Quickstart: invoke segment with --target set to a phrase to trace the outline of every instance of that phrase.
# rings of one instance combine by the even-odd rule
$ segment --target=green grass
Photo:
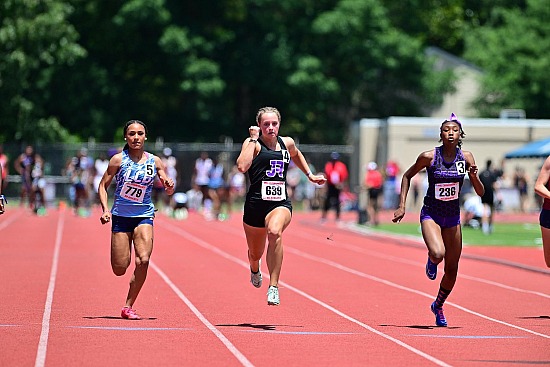
[[[495,246],[521,246],[525,247],[540,246],[542,242],[540,228],[538,223],[495,223],[493,233],[489,235],[484,235],[480,229],[475,229],[467,227],[463,227],[463,244],[468,245]],[[403,234],[416,236],[422,238],[419,223],[401,223],[397,224],[391,223],[387,224],[385,223],[375,227],[370,227],[371,230],[384,232],[388,232],[394,234]]]

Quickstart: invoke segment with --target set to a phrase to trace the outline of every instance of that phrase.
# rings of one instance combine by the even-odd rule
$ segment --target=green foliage
[[[0,141],[34,141],[87,139],[93,137],[97,141],[120,141],[119,128],[128,119],[139,118],[150,126],[150,140],[162,135],[165,141],[218,141],[228,135],[238,142],[245,136],[258,108],[267,105],[277,106],[283,114],[282,134],[296,136],[300,142],[338,144],[346,142],[349,122],[365,117],[386,117],[392,115],[420,115],[441,102],[444,94],[452,89],[454,77],[449,71],[435,71],[424,51],[427,46],[436,46],[459,55],[464,51],[468,58],[486,71],[483,96],[477,104],[484,115],[494,115],[503,107],[525,108],[531,118],[548,114],[548,26],[545,21],[549,10],[545,0],[414,0],[403,2],[384,0],[224,0],[213,2],[166,0],[6,0],[0,3],[0,130]]]
[[[48,0],[23,1],[7,0],[0,3],[0,52],[3,56],[0,61],[0,141],[46,141],[51,138],[61,138],[70,139],[70,133],[61,126],[52,112],[48,110],[45,102],[50,92],[50,84],[57,70],[65,66],[74,64],[78,59],[86,56],[85,50],[76,43],[78,35],[73,26],[66,19],[74,9],[64,1]],[[54,126],[58,131],[49,131]]]
[[[466,38],[467,52],[464,56],[484,69],[483,92],[475,105],[484,116],[498,116],[499,111],[504,108],[517,108],[524,109],[529,118],[547,118],[550,114],[550,106],[547,102],[550,98],[550,60],[548,56],[550,51],[550,25],[547,20],[550,15],[550,8],[546,0],[528,0],[526,9],[518,8],[498,8],[493,11],[490,24],[473,29]]]

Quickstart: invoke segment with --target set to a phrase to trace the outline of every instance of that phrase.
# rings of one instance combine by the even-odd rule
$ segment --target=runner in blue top
[[[268,289],[267,300],[268,305],[280,305],[278,287],[277,289],[283,258],[282,233],[291,222],[292,206],[286,192],[286,175],[290,159],[304,172],[310,181],[319,184],[325,184],[326,178],[322,175],[313,175],[304,157],[291,137],[278,137],[281,120],[280,112],[275,107],[264,107],[259,110],[256,116],[257,126],[249,126],[249,137],[243,143],[241,152],[237,160],[237,169],[243,173],[248,172],[251,184],[245,200],[243,224],[248,246],[248,256],[251,272],[251,282],[256,288],[260,288],[262,284],[262,276],[260,266],[260,260],[263,254],[267,240],[268,246],[266,258],[270,277],[270,285]]]
[[[393,222],[399,222],[405,216],[406,200],[411,180],[415,175],[423,169],[427,171],[429,185],[420,215],[422,234],[428,249],[428,258],[426,266],[426,274],[429,279],[435,280],[437,275],[437,265],[445,259],[444,273],[436,299],[431,305],[431,309],[435,316],[437,326],[447,326],[447,322],[443,313],[443,304],[455,285],[462,246],[462,235],[460,221],[460,206],[459,201],[460,191],[465,175],[468,174],[471,183],[477,195],[481,196],[484,192],[484,188],[478,176],[478,171],[473,154],[468,151],[461,150],[462,140],[465,135],[461,123],[453,112],[449,120],[444,120],[440,128],[440,141],[442,145],[432,150],[421,153],[414,164],[404,173],[402,180],[399,208],[394,212]]]
[[[174,191],[174,181],[167,176],[164,166],[160,158],[149,153],[144,150],[144,143],[147,138],[147,129],[144,123],[138,120],[130,120],[125,124],[123,132],[126,143],[121,153],[116,154],[112,157],[99,185],[98,194],[103,213],[100,219],[102,225],[112,221],[111,250],[111,264],[114,274],[118,276],[124,275],[131,262],[131,254],[132,242],[135,253],[135,269],[131,279],[125,305],[122,309],[121,316],[126,319],[141,319],[132,307],[146,279],[149,261],[153,247],[153,230],[154,208],[151,198],[151,192],[154,179],[157,174],[168,195],[172,195]],[[117,180],[113,207],[109,211],[107,190],[113,179]]]

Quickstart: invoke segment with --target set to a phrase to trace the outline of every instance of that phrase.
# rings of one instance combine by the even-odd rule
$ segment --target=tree
[[[550,67],[550,25],[547,20],[550,15],[550,8],[546,0],[528,0],[526,8],[497,8],[492,13],[490,22],[471,31],[466,38],[466,58],[483,68],[485,72],[482,91],[475,104],[478,109],[483,116],[492,117],[498,116],[501,109],[508,108],[515,108],[524,109],[529,118],[547,118],[550,114],[550,75],[548,71]]]
[[[67,19],[73,9],[63,1],[55,0],[32,0],[26,1],[6,0],[0,3],[0,52],[3,56],[0,61],[0,141],[66,141],[73,138],[54,115],[50,114],[44,106],[44,102],[48,97],[53,76],[58,69],[73,63],[78,59],[85,56],[86,52],[77,42],[78,35]]]

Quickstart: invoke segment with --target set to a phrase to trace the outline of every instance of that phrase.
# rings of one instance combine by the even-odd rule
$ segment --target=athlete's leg
[[[541,229],[543,245],[544,258],[547,266],[550,268],[550,229],[543,227],[541,227]]]
[[[243,226],[247,242],[248,248],[248,257],[251,271],[255,273],[260,270],[259,266],[259,262],[262,256],[265,249],[266,239],[266,229],[263,227],[254,227],[247,224],[243,222]]]
[[[461,226],[459,225],[454,227],[442,229],[442,236],[445,246],[445,260],[444,275],[441,281],[441,287],[447,290],[451,291],[453,288],[457,279],[458,267],[462,249],[462,237]]]
[[[153,226],[149,224],[141,224],[134,228],[133,239],[135,254],[135,269],[130,281],[130,285],[126,301],[126,305],[131,307],[134,303],[146,279],[149,264],[149,260],[153,249]]]
[[[127,269],[130,264],[131,258],[131,253],[132,233],[120,232],[112,232],[111,237],[111,266],[114,274],[118,276],[124,275]]]
[[[290,223],[291,219],[291,213],[289,209],[285,207],[277,207],[270,212],[266,217],[266,223],[268,247],[266,256],[268,268],[270,275],[270,286],[277,286],[278,284],[283,258],[283,254],[282,233]]]
[[[437,265],[444,259],[445,255],[445,247],[442,235],[440,226],[436,224],[434,220],[430,219],[426,219],[421,222],[421,229],[423,238],[428,250],[428,254],[429,258],[432,263]]]

